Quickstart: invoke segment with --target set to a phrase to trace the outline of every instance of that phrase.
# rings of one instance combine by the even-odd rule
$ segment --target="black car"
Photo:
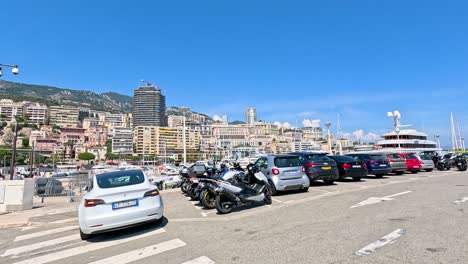
[[[337,163],[337,167],[339,171],[339,179],[344,179],[348,177],[350,177],[355,181],[360,181],[362,177],[366,177],[368,173],[367,166],[365,162],[359,161],[356,160],[351,157],[347,156],[342,156],[339,155],[335,156],[328,156],[332,159]]]
[[[347,154],[347,156],[349,156],[356,160],[356,161],[365,162],[368,170],[368,173],[374,175],[378,178],[380,178],[389,173],[392,172],[392,167],[391,167],[385,154],[381,153],[356,153],[352,154]]]
[[[338,179],[339,173],[337,168],[336,163],[333,159],[329,158],[326,153],[316,152],[294,152],[289,154],[298,156],[301,162],[304,167],[306,175],[308,176],[310,181],[323,180],[327,184],[333,184],[334,181]]]

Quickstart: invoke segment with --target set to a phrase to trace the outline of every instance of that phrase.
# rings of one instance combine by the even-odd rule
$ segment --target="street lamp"
[[[325,125],[327,127],[328,133],[328,139],[329,153],[332,154],[333,154],[332,152],[331,141],[331,137],[330,130],[331,122],[326,122]]]
[[[13,180],[15,172],[16,154],[16,149],[17,133],[17,129],[18,123],[16,120],[16,116],[15,119],[11,122],[14,123],[14,130],[12,146],[12,158],[10,166],[10,180]]]
[[[0,78],[3,74],[2,69],[2,65],[3,67],[7,67],[12,68],[12,74],[17,75],[19,74],[19,70],[18,65],[4,64],[0,64]]]
[[[396,110],[392,112],[387,112],[387,115],[388,117],[392,117],[394,120],[395,131],[397,135],[397,139],[398,145],[399,153],[401,153],[401,146],[399,138],[400,128],[401,124],[400,123],[401,115],[399,111],[397,110]]]

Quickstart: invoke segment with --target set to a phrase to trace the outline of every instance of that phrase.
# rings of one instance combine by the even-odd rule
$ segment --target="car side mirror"
[[[83,191],[87,191],[85,192],[89,191],[89,187],[88,186],[84,186],[83,189]]]

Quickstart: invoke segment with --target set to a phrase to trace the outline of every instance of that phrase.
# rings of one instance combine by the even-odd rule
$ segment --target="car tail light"
[[[362,168],[367,168],[367,166],[364,162],[362,165]]]
[[[280,173],[278,169],[277,168],[273,168],[272,171],[273,174],[275,175],[279,175]]]
[[[388,158],[388,162],[394,162],[394,159],[390,158]]]
[[[319,164],[317,163],[307,163],[306,162],[305,167],[309,168],[312,167],[319,166]]]
[[[101,204],[105,204],[105,201],[101,199],[85,199],[85,201],[84,206],[87,207],[95,207],[97,205]]]
[[[377,165],[379,163],[377,162],[372,160],[368,162],[370,163],[369,164],[373,165]]]
[[[156,189],[154,190],[152,190],[145,192],[144,197],[152,197],[157,196],[159,195],[159,191]]]
[[[349,164],[346,163],[342,165],[342,168],[345,169],[350,169],[352,166]]]
[[[304,166],[300,167],[302,168],[302,172],[305,172],[305,167]]]

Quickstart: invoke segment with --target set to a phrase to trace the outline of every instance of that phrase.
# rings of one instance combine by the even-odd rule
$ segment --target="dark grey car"
[[[300,156],[299,157],[305,170],[306,175],[309,177],[310,181],[323,180],[327,184],[333,184],[335,180],[339,179],[339,172],[336,163],[336,161],[328,157],[326,153],[316,152],[294,152],[289,154]]]
[[[407,166],[405,160],[402,158],[396,153],[387,153],[386,155],[392,169],[392,172],[397,174],[398,175],[402,175],[407,170]]]

